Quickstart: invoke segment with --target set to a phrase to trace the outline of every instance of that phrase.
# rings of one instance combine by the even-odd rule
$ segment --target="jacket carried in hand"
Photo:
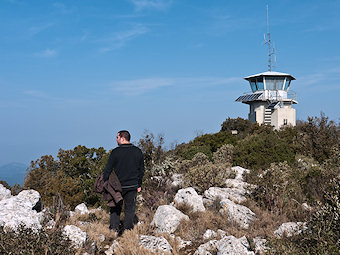
[[[116,205],[117,204],[123,200],[122,194],[122,188],[120,183],[114,171],[113,170],[111,174],[110,175],[108,180],[104,182],[104,172],[101,173],[97,178],[95,182],[94,189],[94,191],[103,195],[103,200],[107,201],[109,206],[111,207],[115,207]]]

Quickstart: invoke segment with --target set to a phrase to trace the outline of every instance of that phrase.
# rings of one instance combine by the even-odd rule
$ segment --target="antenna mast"
[[[268,46],[268,71],[271,71],[272,67],[272,56],[274,53],[272,52],[271,45],[270,35],[269,28],[269,21],[268,8],[268,4],[267,7],[267,40],[265,37],[265,42]]]

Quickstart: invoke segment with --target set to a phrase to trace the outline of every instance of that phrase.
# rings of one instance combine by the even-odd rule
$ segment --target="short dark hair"
[[[128,133],[130,132],[126,130],[122,130],[118,132],[118,133],[120,137],[124,137],[127,141],[130,141],[131,137],[130,133]]]

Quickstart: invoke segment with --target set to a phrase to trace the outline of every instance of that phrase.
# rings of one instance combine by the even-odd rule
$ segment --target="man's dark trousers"
[[[135,214],[136,204],[136,199],[137,191],[136,189],[132,190],[125,190],[125,192],[123,188],[122,197],[123,195],[124,207],[125,207],[124,211],[124,215],[123,230],[128,230],[133,228],[133,222]],[[119,203],[116,207],[111,207],[110,210],[110,229],[114,230],[117,232],[119,232],[120,219],[120,215],[122,210],[123,203]]]

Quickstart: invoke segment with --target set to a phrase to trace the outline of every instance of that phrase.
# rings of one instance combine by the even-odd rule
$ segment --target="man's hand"
[[[141,192],[141,187],[138,187],[137,190],[138,193]]]

